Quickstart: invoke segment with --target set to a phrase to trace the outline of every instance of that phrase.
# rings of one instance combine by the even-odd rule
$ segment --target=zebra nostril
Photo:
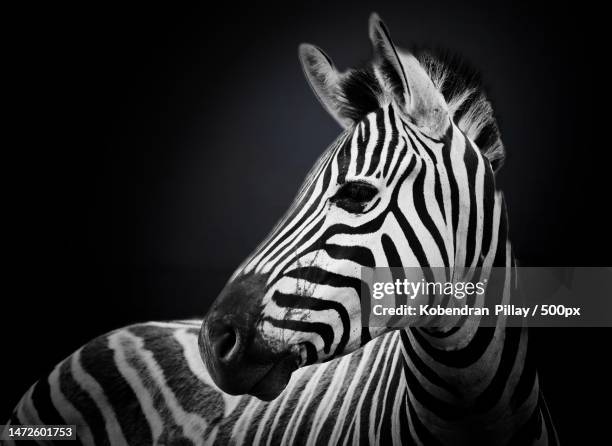
[[[217,359],[225,363],[229,363],[233,362],[238,358],[240,351],[240,338],[237,330],[231,323],[224,321],[216,321],[209,325],[208,332],[210,342],[213,352]]]

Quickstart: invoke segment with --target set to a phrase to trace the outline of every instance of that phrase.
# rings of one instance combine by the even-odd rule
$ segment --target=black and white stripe
[[[346,129],[317,162],[285,217],[231,278],[228,287],[258,278],[261,288],[255,333],[273,354],[294,353],[300,363],[281,395],[267,403],[249,395],[232,396],[220,391],[201,359],[198,344],[201,321],[139,324],[114,331],[89,343],[60,364],[26,393],[12,417],[11,424],[76,424],[83,444],[556,444],[556,434],[542,396],[526,329],[506,329],[504,317],[499,317],[495,328],[482,328],[468,320],[436,318],[425,328],[397,330],[361,328],[361,268],[379,266],[445,267],[462,277],[478,273],[485,279],[493,266],[505,268],[505,278],[489,283],[487,296],[508,303],[515,283],[506,211],[501,193],[496,191],[494,173],[503,160],[503,149],[490,106],[480,88],[446,61],[427,53],[414,55],[396,51],[381,20],[373,16],[369,27],[375,58],[367,69],[336,73],[330,59],[313,46],[301,47],[305,72],[321,102]],[[344,202],[343,188],[364,185],[376,194]]]

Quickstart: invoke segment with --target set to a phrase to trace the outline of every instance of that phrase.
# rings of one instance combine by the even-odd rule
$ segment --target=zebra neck
[[[414,363],[417,357],[424,358],[428,369],[445,380],[453,387],[457,388],[464,398],[471,398],[479,393],[482,382],[490,381],[496,369],[490,365],[498,360],[506,341],[506,317],[502,315],[495,320],[495,327],[480,327],[481,318],[477,316],[460,317],[454,316],[434,318],[426,328],[407,328],[402,334],[401,346],[405,357],[410,358],[410,362]],[[498,192],[493,197],[489,221],[489,229],[485,224],[475,237],[481,249],[474,264],[454,269],[462,272],[453,275],[456,279],[486,281],[486,292],[480,301],[476,300],[474,305],[480,307],[484,306],[484,299],[489,309],[496,304],[506,304],[510,302],[514,284],[514,264],[511,245],[508,236],[508,228],[507,215],[502,194]],[[457,239],[458,246],[465,245],[467,237],[463,240]],[[472,368],[467,366],[478,362],[480,366]]]
[[[532,356],[528,351],[528,338],[526,328],[506,328],[506,316],[498,316],[494,327],[481,327],[478,320],[467,319],[462,323],[443,331],[413,327],[401,330],[397,347],[403,360],[397,372],[402,374],[414,413],[426,426],[432,426],[432,434],[455,444],[463,444],[473,437],[490,440],[491,444],[511,438],[519,432],[535,413],[539,413],[539,384]],[[515,285],[515,273],[511,247],[508,239],[506,214],[500,194],[496,200],[490,249],[481,258],[479,267],[484,270],[482,278],[488,278],[492,267],[496,268],[497,282],[492,290],[487,287],[486,298],[508,304]],[[462,433],[457,430],[458,425],[467,427]],[[449,436],[451,432],[457,437]]]
[[[453,282],[478,282],[486,284],[486,290],[483,296],[473,296],[473,301],[467,300],[469,306],[493,308],[495,304],[510,304],[514,281],[514,263],[512,249],[508,234],[508,217],[502,192],[492,192],[490,199],[491,207],[485,213],[484,223],[472,230],[468,229],[455,237],[455,259],[465,259],[466,245],[471,244],[475,245],[473,259],[470,264],[456,263],[450,270],[450,276]],[[433,348],[445,351],[453,351],[460,350],[469,345],[480,332],[480,317],[476,316],[463,317],[453,316],[441,316],[422,321],[428,328],[418,331],[423,334],[422,341]],[[440,305],[445,308],[451,306],[463,306],[467,302],[446,296],[438,295],[434,300],[434,305]],[[497,328],[505,328],[506,318],[501,316],[496,322]],[[466,213],[464,208],[459,213]]]
[[[402,346],[405,356],[414,360],[415,355],[426,358],[429,363],[428,367],[459,389],[464,397],[468,398],[478,394],[478,384],[491,379],[496,370],[489,365],[498,360],[506,341],[506,315],[501,315],[495,319],[495,326],[480,327],[481,318],[477,316],[459,317],[450,317],[449,321],[439,318],[436,323],[448,325],[443,329],[424,327],[412,327],[402,330]],[[510,244],[506,241],[503,248],[503,267],[497,263],[495,276],[488,286],[484,297],[487,301],[487,307],[490,308],[496,304],[506,304],[510,303],[515,280]],[[480,362],[482,366],[467,370],[462,368],[476,362]],[[491,276],[484,274],[479,280],[487,279]],[[483,306],[483,302],[477,306]]]

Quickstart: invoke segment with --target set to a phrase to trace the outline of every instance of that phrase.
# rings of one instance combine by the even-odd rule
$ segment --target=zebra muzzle
[[[235,395],[250,394],[264,400],[270,400],[279,395],[286,386],[292,373],[298,366],[300,358],[295,351],[273,348],[263,339],[256,326],[261,316],[261,297],[264,293],[265,277],[251,276],[239,278],[228,284],[216,300],[203,322],[199,338],[200,353],[212,378],[219,388],[227,393]]]
[[[199,338],[199,343],[201,355],[214,381],[221,390],[232,395],[250,394],[266,401],[276,398],[285,388],[293,371],[298,368],[298,359],[291,353],[282,354],[271,353],[256,336],[249,336],[254,330],[243,331],[243,326],[233,322],[233,318],[229,315],[218,316],[213,313],[208,316],[203,323]]]

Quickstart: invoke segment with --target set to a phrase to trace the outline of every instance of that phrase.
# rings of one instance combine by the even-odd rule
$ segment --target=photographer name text
[[[434,306],[423,304],[416,306],[404,304],[395,306],[387,306],[380,304],[372,305],[372,314],[376,316],[489,316],[493,314],[496,316],[509,316],[526,318],[539,316],[550,317],[567,317],[580,316],[580,307],[571,307],[563,305],[540,305],[528,306],[506,305],[496,305],[492,308],[484,307],[471,307],[467,306],[455,307],[443,307],[439,305]]]

